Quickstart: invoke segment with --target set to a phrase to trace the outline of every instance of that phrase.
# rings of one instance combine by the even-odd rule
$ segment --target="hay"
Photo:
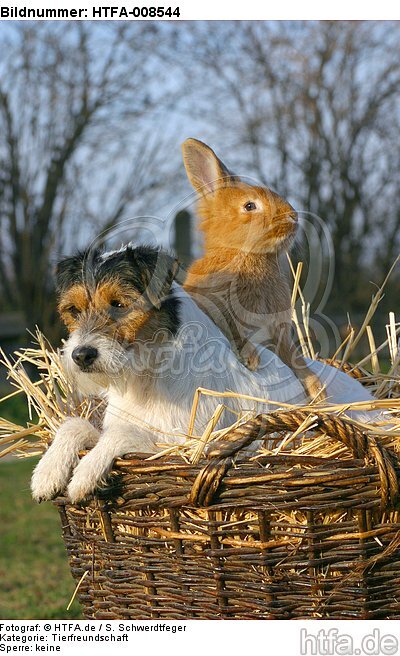
[[[0,453],[0,458],[10,453],[19,457],[27,457],[41,454],[52,439],[56,430],[68,416],[78,416],[87,418],[95,423],[99,422],[100,408],[103,404],[102,400],[82,399],[67,381],[63,372],[59,352],[53,349],[41,332],[37,328],[34,338],[37,345],[16,351],[12,360],[0,348],[0,364],[6,367],[9,382],[15,391],[0,399],[0,415],[2,410],[1,403],[18,394],[23,395],[27,402],[30,420],[24,427],[0,417],[0,445],[9,444]],[[35,370],[35,378],[28,372]]]

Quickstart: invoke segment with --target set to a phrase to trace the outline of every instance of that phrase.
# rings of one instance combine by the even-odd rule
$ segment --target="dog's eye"
[[[122,308],[126,307],[123,303],[115,299],[110,301],[110,306],[116,308]]]
[[[244,209],[247,211],[251,211],[256,210],[256,204],[253,202],[249,201],[244,205]]]
[[[64,310],[73,316],[74,318],[80,315],[80,311],[75,305],[71,305],[67,307]]]

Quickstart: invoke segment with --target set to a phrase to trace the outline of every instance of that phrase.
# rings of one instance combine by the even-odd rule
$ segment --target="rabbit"
[[[311,399],[321,401],[326,398],[324,387],[316,374],[311,371],[302,355],[297,350],[292,337],[291,291],[288,280],[289,274],[285,253],[293,245],[298,227],[298,217],[292,206],[275,192],[265,187],[250,185],[231,173],[210,147],[197,139],[189,138],[182,145],[184,165],[190,182],[198,194],[198,212],[201,219],[200,228],[204,234],[205,255],[192,263],[188,270],[184,287],[227,337],[240,360],[251,370],[257,370],[259,363],[257,347],[262,346],[270,348],[292,369]]]

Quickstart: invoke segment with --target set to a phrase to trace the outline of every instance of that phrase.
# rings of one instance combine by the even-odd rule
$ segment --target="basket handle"
[[[262,438],[274,432],[293,431],[297,430],[309,416],[307,412],[300,410],[278,411],[267,414],[260,414],[233,429],[225,435],[224,439],[214,445],[208,454],[210,461],[198,474],[193,484],[190,496],[190,503],[194,505],[206,506],[210,505],[226,473],[233,464],[234,455],[254,441]],[[396,468],[399,464],[395,454],[382,445],[372,436],[367,435],[347,420],[332,414],[313,414],[313,419],[318,428],[324,431],[329,437],[346,445],[352,453],[355,458],[375,463],[378,468],[381,486],[381,505],[384,509],[394,507],[399,497],[399,485]]]

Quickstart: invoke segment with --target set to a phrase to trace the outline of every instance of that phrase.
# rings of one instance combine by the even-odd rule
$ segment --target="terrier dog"
[[[189,422],[194,393],[199,386],[222,393],[229,391],[282,403],[299,403],[305,400],[304,389],[294,374],[274,353],[260,347],[260,368],[252,373],[237,359],[228,341],[210,318],[203,313],[193,300],[174,280],[178,262],[166,253],[149,247],[127,247],[108,253],[88,252],[61,260],[57,269],[60,314],[70,333],[63,349],[63,361],[67,376],[83,394],[103,395],[107,402],[102,431],[98,430],[83,418],[69,418],[58,429],[51,445],[34,470],[31,485],[33,497],[38,501],[51,499],[66,488],[71,502],[78,502],[91,494],[110,472],[114,459],[128,452],[155,453],[158,444],[178,444],[184,442]],[[367,400],[373,398],[357,381],[331,367],[315,362],[310,365],[326,384],[328,398],[336,403]],[[200,435],[221,399],[207,396],[199,405],[194,431]],[[278,406],[235,398],[228,401],[235,411],[247,409],[266,412]],[[231,424],[235,417],[225,412],[217,428]],[[79,450],[92,449],[79,461]]]

